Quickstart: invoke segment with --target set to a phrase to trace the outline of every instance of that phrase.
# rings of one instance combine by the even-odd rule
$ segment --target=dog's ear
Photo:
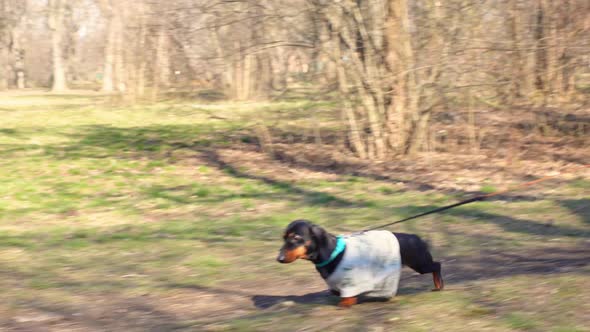
[[[309,259],[315,262],[318,258],[321,251],[325,251],[328,247],[329,235],[322,227],[312,224],[311,223],[310,229],[312,241],[312,245],[308,249],[308,259]],[[325,253],[329,256],[331,253]]]
[[[326,231],[322,228],[316,225],[312,224],[310,227],[311,236],[315,243],[321,246],[326,240]]]

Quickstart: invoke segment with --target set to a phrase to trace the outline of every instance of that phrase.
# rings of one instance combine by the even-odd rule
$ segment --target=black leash
[[[442,207],[426,212],[416,215],[403,219],[390,223],[363,230],[365,231],[369,231],[389,226],[410,220],[414,219],[431,214],[439,212],[453,208],[462,205],[470,203],[477,201],[481,201],[488,197],[485,196],[476,196],[476,197],[450,205]]]
[[[519,185],[509,189],[497,192],[484,195],[476,196],[472,198],[453,204],[442,207],[429,211],[409,217],[390,223],[366,229],[363,231],[370,231],[400,223],[414,219],[431,214],[439,212],[450,209],[455,207],[474,202],[482,201],[491,197],[506,193],[515,190],[519,188],[530,186],[537,183],[542,182],[560,175],[559,173],[557,174],[548,176]],[[590,167],[590,164],[581,166],[585,168]]]

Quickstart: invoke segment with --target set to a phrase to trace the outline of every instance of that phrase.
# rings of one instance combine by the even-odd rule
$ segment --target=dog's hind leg
[[[444,284],[441,271],[441,264],[434,261],[426,243],[422,239],[415,235],[402,233],[393,233],[398,240],[400,247],[400,251],[402,262],[402,264],[409,267],[420,274],[432,273],[435,289],[432,290],[441,290],[444,288]]]
[[[434,262],[430,254],[427,254],[428,260],[419,265],[415,265],[413,264],[408,266],[417,272],[421,274],[432,273],[433,277],[434,287],[433,291],[441,291],[444,287],[444,283],[441,270],[441,264],[438,262]]]
[[[441,265],[439,262],[433,262],[432,266],[434,271],[432,272],[433,276],[433,280],[435,288],[434,287],[433,291],[438,291],[443,290],[444,286],[444,281],[442,276]]]

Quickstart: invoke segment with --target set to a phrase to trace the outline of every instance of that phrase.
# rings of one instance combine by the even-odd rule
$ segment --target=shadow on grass
[[[470,256],[450,257],[443,261],[443,269],[446,273],[447,288],[452,288],[452,284],[468,281],[483,280],[490,280],[521,275],[541,275],[558,274],[574,272],[584,274],[590,273],[587,269],[590,265],[588,258],[590,254],[590,246],[578,248],[564,248],[556,247],[537,249],[506,252],[495,250],[485,250]]]
[[[89,229],[70,232],[61,232],[49,233],[45,231],[41,232],[28,232],[11,235],[0,234],[0,248],[16,248],[41,250],[55,248],[69,248],[73,250],[92,246],[117,243],[134,244],[141,246],[163,240],[182,240],[187,241],[196,240],[208,243],[219,243],[230,242],[233,238],[252,232],[256,225],[251,225],[247,223],[235,224],[214,224],[208,221],[196,223],[177,223],[171,222],[154,224],[157,226],[148,227],[139,225],[129,226],[113,227],[107,230],[101,229]]]
[[[577,200],[564,200],[558,201],[562,206],[570,210],[571,213],[576,215],[580,217],[583,222],[590,225],[590,199],[579,199]]]
[[[454,208],[440,213],[443,215],[448,215],[465,218],[474,219],[479,223],[491,223],[496,225],[508,232],[542,236],[561,236],[579,238],[590,238],[590,230],[563,225],[559,225],[559,221],[551,224],[538,222],[533,220],[518,218],[487,212],[480,210],[460,208]],[[432,210],[440,206],[410,206],[402,207],[403,213],[396,211],[397,215],[412,215]],[[475,223],[472,227],[476,227]]]
[[[251,299],[255,307],[261,309],[267,309],[274,306],[278,304],[285,303],[285,305],[289,305],[289,301],[298,304],[306,304],[329,305],[336,305],[338,297],[332,295],[327,291],[320,291],[298,296],[294,295],[290,296],[256,295],[252,296]]]
[[[99,285],[113,290],[113,286],[122,289],[133,285],[132,283],[124,284],[105,279],[86,281],[69,281],[69,276],[65,276],[54,284],[43,285],[44,287],[35,291],[40,292],[44,289],[58,288],[63,291],[66,298],[73,294],[82,302],[75,305],[62,301],[56,297],[52,299],[47,296],[33,297],[30,293],[26,293],[26,299],[21,299],[16,303],[12,303],[15,309],[19,307],[27,309],[28,315],[23,319],[10,321],[19,332],[24,327],[31,331],[43,331],[48,329],[47,324],[73,323],[77,326],[83,326],[85,330],[93,331],[112,330],[127,331],[139,328],[143,331],[170,331],[174,330],[182,325],[178,317],[152,305],[142,296],[131,297],[112,292],[97,296],[95,292],[88,290]],[[4,265],[0,265],[0,276],[4,280],[17,280],[21,282],[30,282],[39,276],[34,272],[28,273],[20,272]],[[101,314],[99,310],[104,310],[105,314]],[[0,325],[1,330],[4,325]]]
[[[186,150],[201,153],[210,159],[213,164],[229,170],[237,169],[233,166],[219,163],[219,157],[214,156],[216,148],[259,149],[258,139],[254,133],[242,126],[227,123],[217,126],[209,124],[175,125],[157,125],[127,128],[104,125],[82,126],[77,134],[63,133],[59,134],[75,140],[74,144],[45,146],[29,145],[11,145],[5,147],[4,153],[7,157],[12,153],[43,148],[44,154],[57,160],[91,158],[89,159],[106,158],[143,159],[145,158],[173,163],[171,156],[178,150]],[[274,158],[279,162],[295,167],[323,173],[362,177],[380,181],[403,183],[408,190],[427,191],[437,189],[433,184],[373,173],[364,169],[363,164],[341,160],[333,160],[323,155],[321,163],[295,157],[297,153],[275,149]],[[539,199],[532,196],[508,194],[495,197],[491,200],[514,201],[533,201]],[[294,137],[298,142],[313,139],[296,133],[282,132],[275,138],[286,140],[286,136]],[[26,137],[25,132],[5,129],[0,134],[17,137]],[[446,192],[462,196],[474,196],[482,193],[455,190]],[[248,175],[236,171],[235,176],[248,178]],[[329,134],[324,140],[329,139]]]
[[[224,171],[228,174],[234,177],[255,180],[259,181],[275,188],[280,189],[288,193],[300,195],[306,197],[305,201],[310,205],[327,205],[345,207],[361,207],[367,205],[364,203],[354,202],[344,199],[339,198],[334,195],[322,192],[304,189],[287,182],[245,172],[238,169],[234,166],[222,160],[217,151],[213,149],[200,149],[201,152],[210,165]]]
[[[317,172],[359,177],[379,181],[403,184],[407,189],[421,192],[438,190],[438,192],[455,195],[461,197],[473,197],[483,194],[479,191],[471,191],[455,189],[437,189],[437,185],[418,180],[397,177],[386,174],[381,174],[368,170],[365,164],[361,161],[354,161],[327,159],[323,158],[321,162],[307,160],[312,158],[298,158],[296,150],[275,149],[273,153],[276,160],[280,162],[296,168],[301,168]],[[486,201],[536,201],[540,199],[534,196],[510,193],[494,196]],[[313,138],[300,135],[300,140],[305,143],[313,144]],[[328,136],[328,139],[322,138],[325,142],[334,144],[337,139],[333,136]],[[492,166],[480,166],[479,169],[485,169],[494,170],[498,167]],[[282,133],[283,136],[298,137],[287,133]],[[531,177],[526,179],[528,182],[538,178]]]
[[[247,178],[251,177],[269,183],[273,182],[258,176],[252,176],[238,170],[235,166],[223,163],[217,153],[216,148],[236,146],[240,148],[259,149],[259,144],[255,134],[239,126],[224,126],[216,127],[209,124],[191,125],[156,125],[144,127],[133,127],[127,128],[102,125],[93,125],[80,127],[79,133],[60,133],[60,135],[68,137],[75,142],[67,145],[46,145],[42,146],[45,155],[57,160],[72,159],[102,159],[107,158],[140,159],[147,158],[151,160],[169,161],[170,157],[175,151],[183,149],[200,153],[207,157],[213,166],[225,169],[233,173],[236,177]],[[310,162],[297,161],[288,155],[277,151],[276,157],[277,161],[297,167],[330,174],[348,175],[366,177],[376,180],[406,183],[409,188],[423,191],[436,188],[428,184],[372,174],[357,170],[358,165],[333,161],[326,165],[316,165]],[[5,147],[4,153],[7,157],[12,153],[41,148],[37,145],[13,144]],[[16,137],[26,136],[26,132],[19,130],[6,129],[3,134]],[[299,140],[305,139],[302,135],[282,133],[295,137]],[[287,187],[292,186],[287,183],[282,183]]]
[[[53,147],[58,150],[62,150],[65,154],[62,158],[103,158],[107,157],[139,159],[143,158],[165,160],[176,149],[195,149],[213,145],[227,146],[230,142],[239,140],[240,134],[235,128],[226,128],[222,130],[204,124],[202,125],[160,125],[156,126],[124,128],[101,125],[84,126],[80,132],[69,137],[78,141],[73,144]]]
[[[66,99],[70,100],[74,99],[91,100],[96,100],[105,99],[109,95],[94,94],[96,95],[86,94],[58,94],[49,93],[45,94],[30,94],[13,96],[10,98],[27,99],[38,99],[61,100]]]
[[[0,128],[0,134],[8,136],[15,136],[20,137],[19,131],[11,128]]]
[[[586,238],[590,237],[590,230],[563,225],[559,225],[559,221],[556,223],[546,224],[540,223],[534,220],[518,218],[480,211],[467,210],[458,208],[460,209],[451,210],[447,213],[456,216],[476,218],[483,222],[495,224],[508,232],[527,234],[541,236],[559,236],[579,238]]]
[[[167,100],[171,100],[182,99],[180,100],[193,99],[209,102],[213,102],[227,100],[227,96],[222,92],[217,90],[209,89],[203,89],[201,90],[194,90],[178,91],[174,91],[166,92],[162,98],[162,99]]]
[[[38,112],[40,113],[45,112],[50,112],[53,114],[58,114],[64,111],[78,111],[81,109],[86,109],[94,107],[86,101],[80,101],[80,103],[53,104],[47,104],[36,106],[32,106],[28,105],[24,106],[17,106],[13,109],[5,108],[0,108],[0,112],[11,112],[15,113]]]
[[[323,290],[325,291],[314,292],[302,295],[295,296],[295,295],[284,296],[262,295],[255,295],[251,297],[254,306],[260,309],[267,309],[278,304],[291,302],[299,304],[305,304],[328,305],[335,306],[339,301],[339,296],[331,294],[329,290]],[[398,295],[410,295],[425,291],[423,287],[403,287],[398,290]],[[386,298],[373,298],[360,295],[358,300],[360,304],[374,302],[386,302],[390,300]]]
[[[96,298],[88,297],[87,302],[82,305],[75,306],[52,302],[39,299],[27,301],[19,304],[34,312],[36,316],[20,318],[26,322],[11,321],[7,325],[17,331],[46,331],[51,326],[75,326],[74,330],[82,329],[88,331],[103,331],[107,330],[114,331],[174,331],[191,326],[190,322],[184,322],[172,312],[168,312],[146,302],[146,298],[139,298],[111,299],[107,301],[101,298],[98,306]],[[99,314],[97,310],[101,310],[109,314]],[[84,300],[85,295],[77,295]]]
[[[217,147],[225,147],[242,142],[251,138],[237,127],[227,128],[214,128],[209,125],[168,125],[144,127],[122,128],[99,125],[85,126],[82,132],[68,135],[77,141],[71,145],[43,146],[44,154],[57,160],[70,159],[90,159],[105,158],[146,159],[168,162],[174,162],[169,159],[175,151],[182,149],[192,152],[194,156],[201,156],[209,165],[218,169],[235,178],[256,180],[291,195],[303,196],[305,203],[312,205],[321,205],[358,207],[367,205],[362,202],[353,202],[324,192],[301,188],[289,182],[281,181],[242,170],[235,166],[224,161],[218,153]],[[195,202],[188,200],[168,195],[160,188],[161,195],[177,203],[187,204]],[[5,156],[13,152],[39,147],[26,146],[19,150],[18,146],[4,152]]]

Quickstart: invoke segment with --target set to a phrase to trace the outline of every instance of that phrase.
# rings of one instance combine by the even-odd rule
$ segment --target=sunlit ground
[[[310,123],[297,117],[299,111],[315,107],[330,110],[332,104],[297,100],[269,103],[208,103],[191,101],[170,101],[151,106],[115,106],[99,94],[52,96],[39,92],[0,95],[0,289],[0,329],[70,331],[263,330],[267,331],[386,330],[409,331],[495,331],[522,330],[545,331],[587,331],[590,324],[590,183],[587,178],[552,184],[548,194],[474,204],[396,226],[392,230],[418,233],[431,242],[436,258],[443,262],[447,290],[431,293],[431,278],[404,271],[399,295],[387,303],[365,303],[346,311],[335,308],[337,298],[326,295],[322,280],[307,261],[284,266],[275,262],[282,229],[293,218],[310,218],[334,233],[349,232],[384,223],[458,200],[455,196],[435,191],[412,192],[399,183],[288,166],[257,151],[250,129],[262,118],[272,120],[279,114],[294,114],[288,125]],[[323,122],[331,123],[330,113],[321,113]]]

